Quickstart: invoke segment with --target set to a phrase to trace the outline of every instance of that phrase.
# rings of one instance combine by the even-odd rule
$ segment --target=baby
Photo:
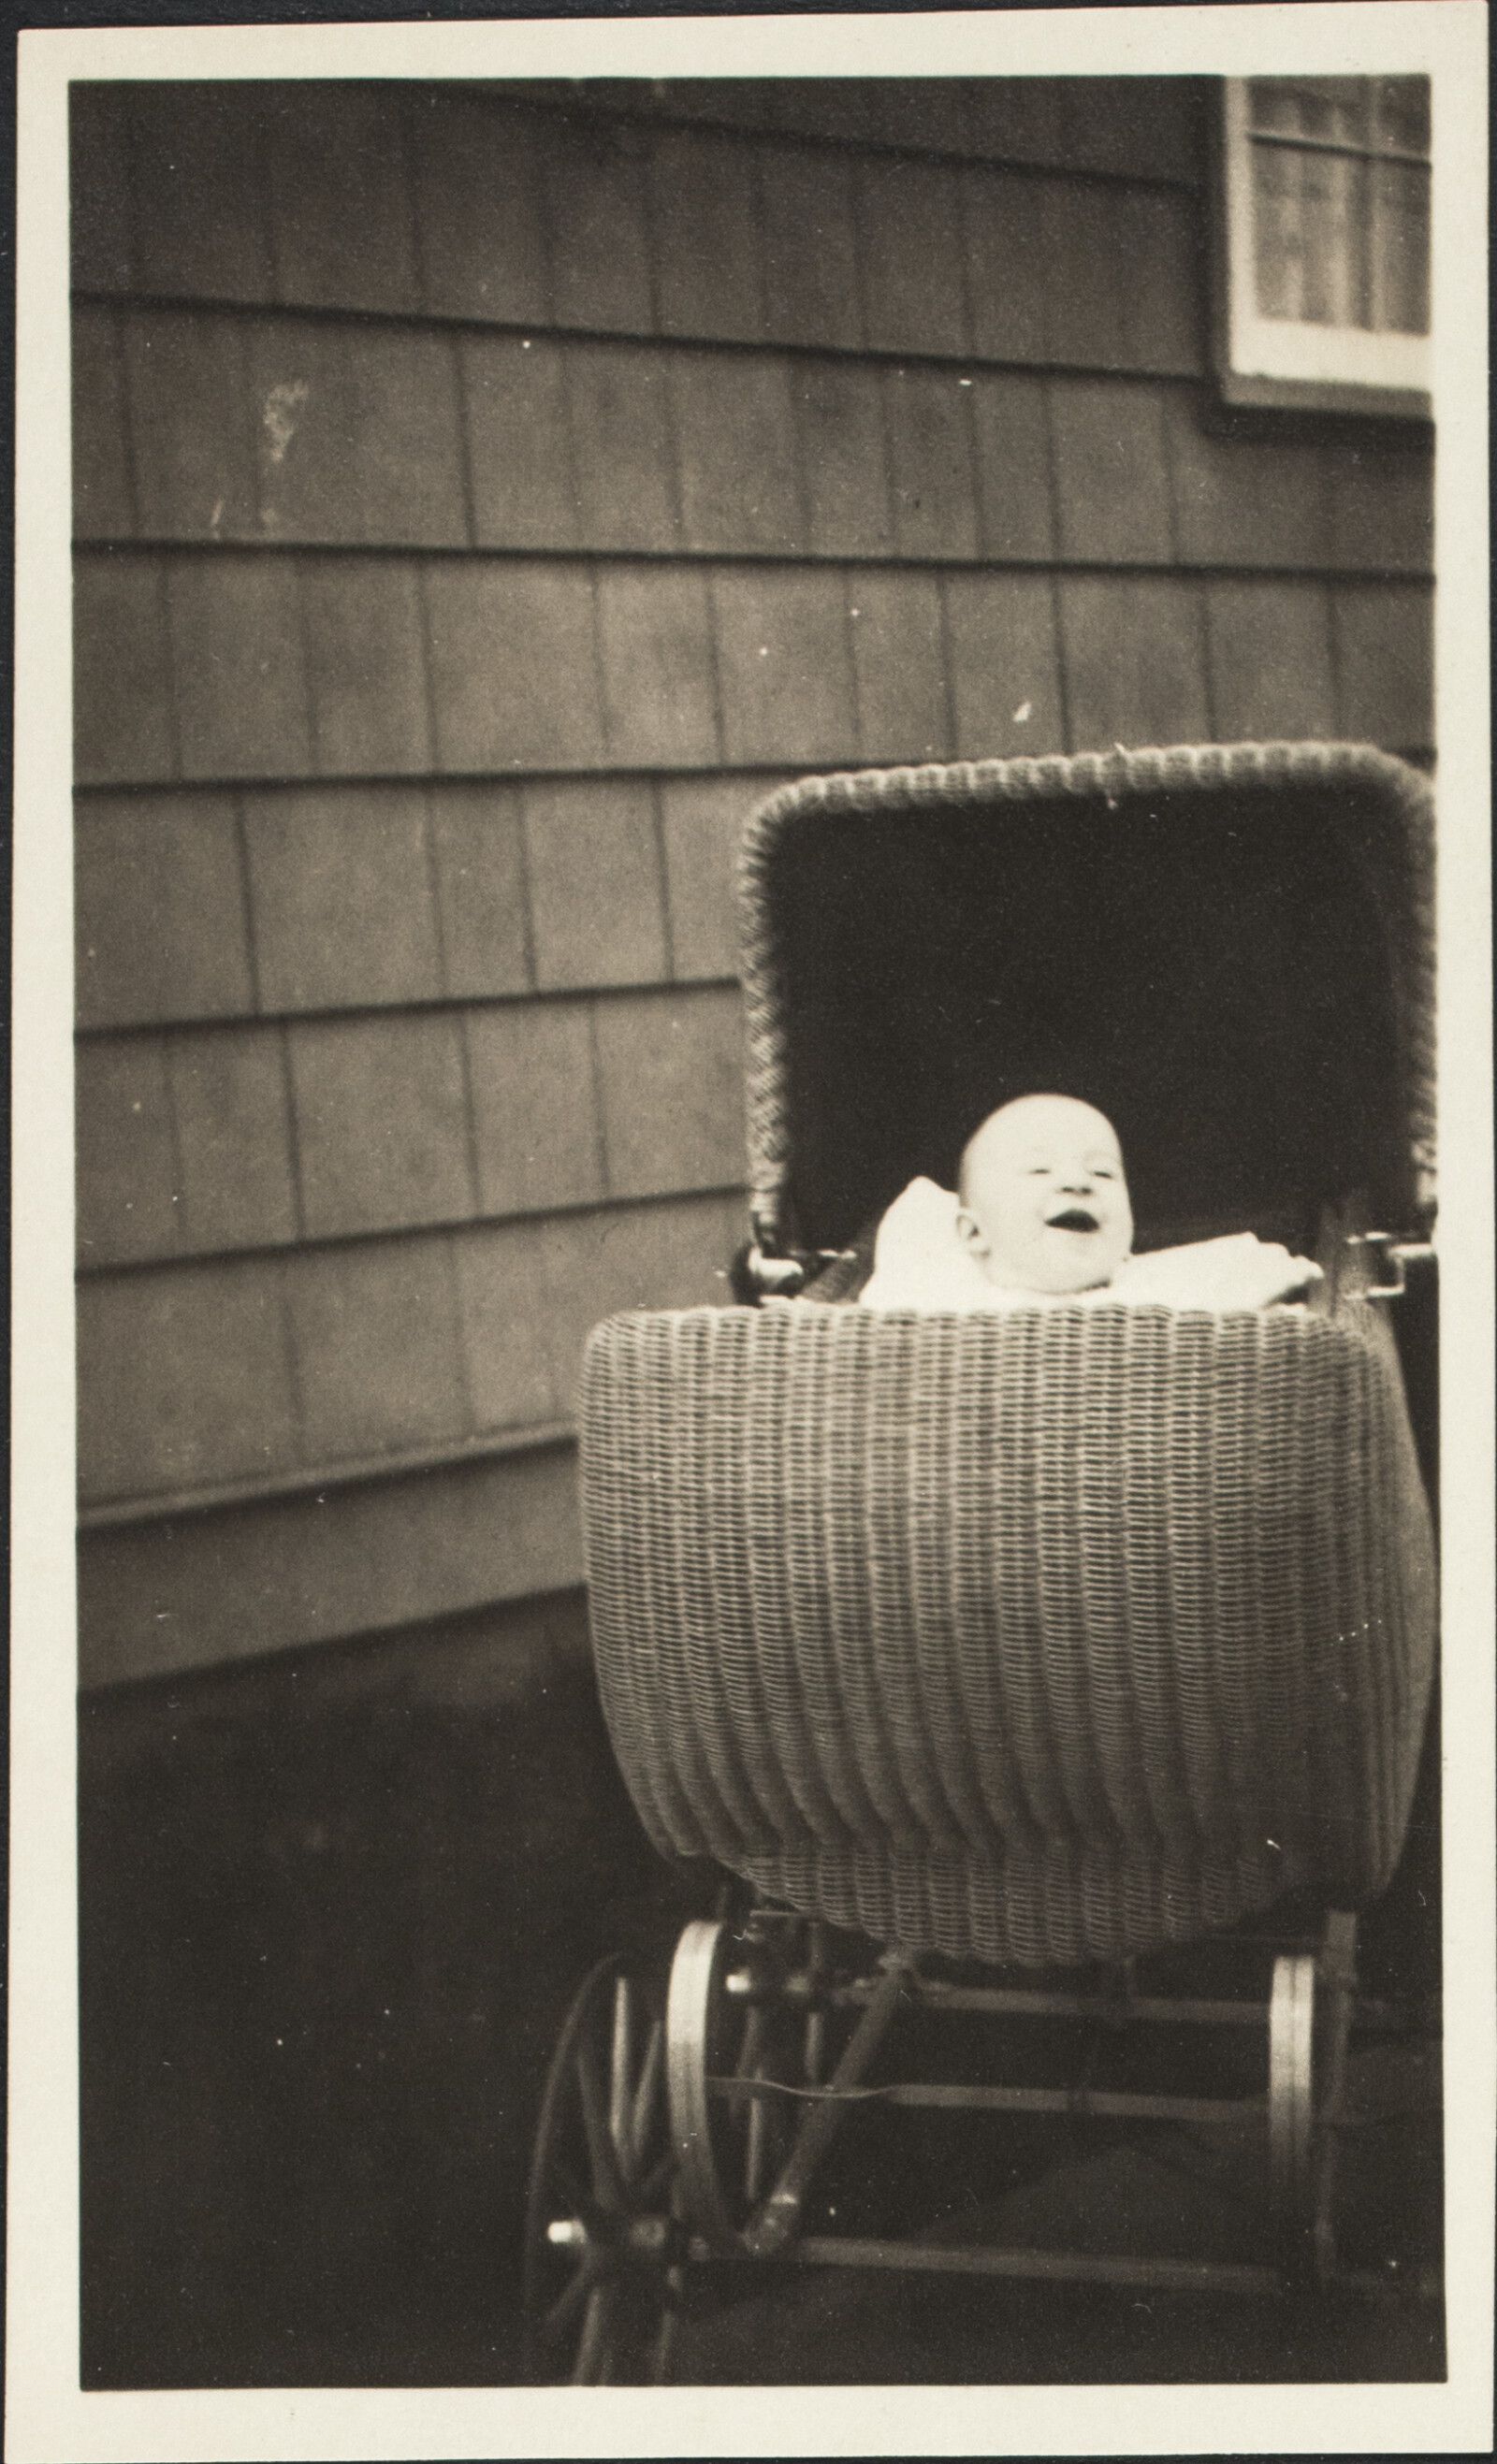
[[[1253,1308],[1297,1293],[1321,1278],[1315,1265],[1248,1232],[1133,1257],[1133,1219],[1123,1160],[1115,1132],[1101,1111],[1072,1097],[1038,1092],[1007,1103],[982,1122],[962,1152],[957,1194],[922,1177],[912,1182],[886,1214],[878,1229],[872,1276],[861,1296],[863,1306],[946,1311],[1134,1300],[1212,1309]]]
[[[1115,1133],[1106,1117],[1088,1104],[1053,1093],[1018,1098],[988,1116],[970,1139],[961,1156],[956,1230],[989,1283],[1029,1296],[1069,1294],[1108,1284],[1131,1251],[1134,1226],[1122,1156]]]

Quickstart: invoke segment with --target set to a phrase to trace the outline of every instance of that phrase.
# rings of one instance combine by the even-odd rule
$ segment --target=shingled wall
[[[812,768],[1215,737],[1338,735],[1428,757],[1430,461],[1372,426],[1222,431],[1205,369],[1204,89],[1189,80],[687,86],[98,85],[74,88],[81,1603],[84,1680],[108,1681],[360,1634],[578,1581],[570,1399],[585,1329],[613,1307],[712,1299],[743,1226],[741,1060],[728,865],[740,816],[770,784]]]

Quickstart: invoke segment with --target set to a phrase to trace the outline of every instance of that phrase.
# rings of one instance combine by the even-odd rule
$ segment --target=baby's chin
[[[1054,1297],[1083,1292],[1108,1284],[1128,1251],[1118,1246],[1116,1236],[1101,1227],[1094,1231],[1083,1232],[1049,1226],[1023,1258],[1002,1258],[992,1253],[983,1264],[987,1280],[1002,1287]]]

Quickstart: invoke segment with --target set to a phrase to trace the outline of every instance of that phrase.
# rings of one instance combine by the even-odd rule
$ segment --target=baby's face
[[[1109,1121],[1091,1107],[1068,1096],[1037,1095],[1018,1099],[988,1117],[970,1142],[964,1155],[958,1229],[990,1281],[1002,1287],[1053,1294],[1078,1291],[1106,1284],[1131,1249],[1134,1227],[1120,1148]]]

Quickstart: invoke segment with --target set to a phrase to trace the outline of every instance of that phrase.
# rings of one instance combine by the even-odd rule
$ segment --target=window
[[[1221,200],[1224,245],[1218,253],[1223,291],[1217,325],[1222,389],[1229,402],[1428,416],[1430,92],[1427,77],[1257,77],[1224,80]]]

